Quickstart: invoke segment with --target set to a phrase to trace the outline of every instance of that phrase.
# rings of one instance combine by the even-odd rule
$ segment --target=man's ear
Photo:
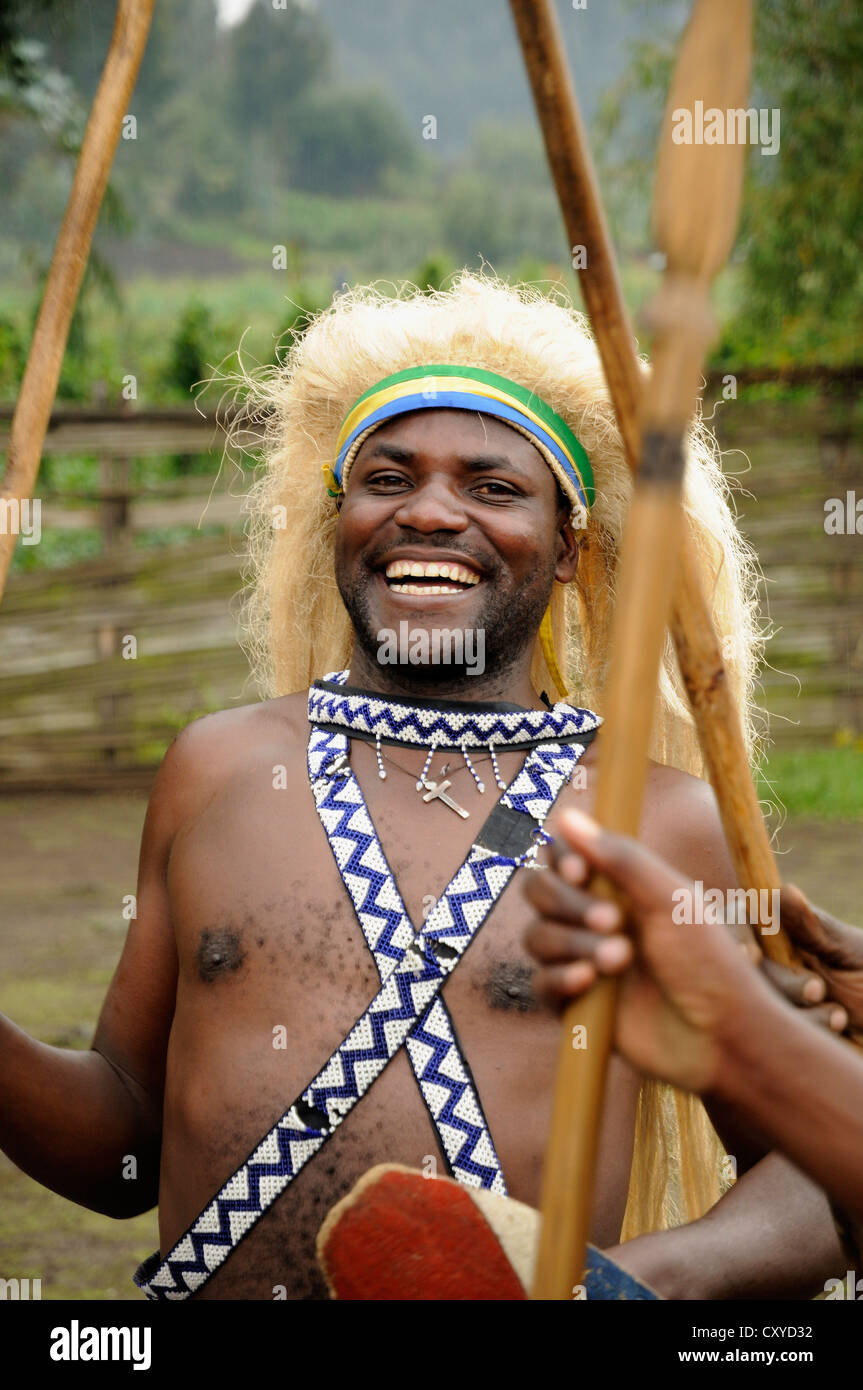
[[[568,507],[565,517],[558,533],[558,558],[554,576],[555,580],[560,583],[570,583],[574,578],[578,568],[579,548],[579,543],[570,518],[570,511]]]

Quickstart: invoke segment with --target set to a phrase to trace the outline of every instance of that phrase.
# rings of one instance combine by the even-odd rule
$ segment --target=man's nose
[[[397,523],[403,527],[425,532],[433,532],[439,530],[462,531],[468,526],[468,519],[460,500],[445,482],[430,482],[414,487],[410,493],[403,496],[394,518]]]

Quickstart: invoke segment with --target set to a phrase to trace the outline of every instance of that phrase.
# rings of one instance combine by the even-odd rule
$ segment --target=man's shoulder
[[[185,760],[195,763],[202,761],[209,767],[214,762],[227,765],[234,759],[242,757],[255,747],[273,740],[290,741],[298,737],[307,724],[307,692],[303,691],[270,699],[209,713],[191,722],[176,738],[173,745]]]
[[[727,849],[715,794],[709,782],[672,766],[649,760],[639,836],[647,846],[693,878],[702,878],[706,883],[724,885],[736,882]],[[598,742],[589,747],[583,760],[589,787],[598,775],[602,745]]]
[[[642,828],[645,842],[657,841],[651,845],[677,866],[706,881],[717,883],[736,882],[726,845],[715,793],[709,782],[672,766],[651,761],[649,763]]]
[[[675,767],[648,759],[648,767],[644,798],[646,808],[666,805],[677,814],[683,814],[687,809],[715,819],[718,814],[714,792],[709,782]],[[588,747],[580,763],[590,779],[598,777],[601,758],[601,742],[595,739]]]
[[[688,805],[705,805],[716,806],[713,790],[709,782],[673,766],[648,759],[647,797],[657,796],[673,800],[675,804],[682,807]]]
[[[668,824],[674,824],[679,835],[722,835],[715,793],[709,782],[672,766],[649,760],[645,796],[645,811],[650,816],[656,816]]]
[[[161,764],[151,798],[151,813],[165,817],[175,828],[195,815],[233,779],[266,759],[283,763],[305,743],[307,724],[307,695],[305,691],[210,713],[193,720],[172,741]]]

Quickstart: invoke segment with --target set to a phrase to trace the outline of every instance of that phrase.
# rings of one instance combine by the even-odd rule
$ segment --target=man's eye
[[[376,474],[367,480],[368,485],[382,485],[386,486],[407,484],[408,480],[403,475],[389,474]]]
[[[514,489],[505,484],[493,480],[489,480],[478,485],[477,491],[486,490],[496,496],[516,496],[517,494]]]

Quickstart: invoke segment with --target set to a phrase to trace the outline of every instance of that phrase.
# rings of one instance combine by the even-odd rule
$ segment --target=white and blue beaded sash
[[[415,730],[421,725],[410,717],[435,712],[426,726],[435,745],[463,747],[466,728],[475,736],[515,738],[519,743],[527,730],[521,715],[546,713],[504,706],[466,711],[438,702],[385,701],[369,692],[344,691],[349,672],[341,670],[310,691],[310,704],[327,722],[314,728],[309,743],[309,771],[319,815],[366,941],[383,981],[416,936],[355,776],[348,766],[336,789],[320,790],[325,784],[315,780],[314,769],[324,751],[346,761],[349,748],[348,735],[378,738],[383,727]],[[464,1183],[506,1195],[505,1180],[482,1104],[444,999],[439,995],[405,1042],[409,1060],[433,1124],[450,1175]],[[568,728],[576,715],[589,732],[588,710],[554,710],[561,728]],[[315,694],[325,688],[329,698],[320,706]],[[387,703],[392,717],[388,720],[381,716],[381,704]],[[509,716],[509,726],[501,731],[499,713]]]
[[[309,743],[309,772],[317,809],[340,873],[383,983],[416,939],[416,930],[408,915],[356,778],[349,765],[329,778],[316,775],[316,768],[330,766],[348,753],[349,743],[345,735],[313,727]],[[456,1038],[454,1025],[443,998],[438,994],[405,1041],[408,1058],[433,1123],[449,1174],[459,1181],[507,1195],[503,1173],[472,1076]]]

